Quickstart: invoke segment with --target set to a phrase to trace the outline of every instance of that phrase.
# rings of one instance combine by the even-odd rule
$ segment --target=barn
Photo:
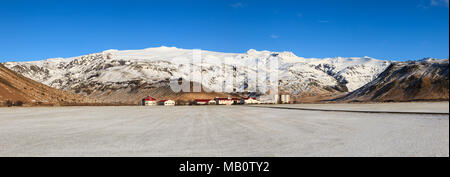
[[[230,98],[216,98],[213,100],[215,100],[217,105],[231,105],[233,104],[233,100]]]
[[[216,104],[216,100],[212,99],[195,99],[194,102],[194,104],[199,105],[214,105]]]
[[[259,104],[259,101],[254,97],[249,97],[247,98],[242,98],[241,100],[241,104]]]
[[[174,106],[175,105],[175,101],[171,100],[161,100],[156,103],[159,105],[170,106]]]
[[[242,103],[241,102],[241,98],[231,98],[232,102],[232,104],[244,104]]]
[[[194,104],[199,105],[205,105],[209,104],[211,100],[209,99],[195,99],[194,102]]]
[[[211,100],[209,100],[208,104],[213,105],[217,104],[215,103],[217,102],[213,99]]]
[[[142,105],[147,106],[153,106],[157,105],[157,99],[150,96],[147,97],[142,100]]]

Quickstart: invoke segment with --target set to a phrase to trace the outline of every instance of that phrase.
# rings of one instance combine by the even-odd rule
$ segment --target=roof
[[[216,98],[214,99],[221,100],[229,100],[231,101],[234,100],[232,101],[237,100],[242,100],[239,98]]]
[[[211,99],[195,99],[196,102],[207,102],[211,101]]]
[[[226,98],[216,98],[214,99],[221,100],[230,100],[232,99]]]
[[[146,101],[156,101],[157,99],[149,96],[143,99]]]
[[[173,101],[171,100],[160,100],[157,102],[162,103],[169,101]]]

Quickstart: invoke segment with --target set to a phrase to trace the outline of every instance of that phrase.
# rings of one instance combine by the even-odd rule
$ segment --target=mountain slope
[[[205,51],[201,51],[202,60],[212,60],[212,63],[202,64],[194,63],[185,59],[192,58],[194,51],[190,50],[171,47],[159,47],[140,50],[108,50],[103,52],[65,59],[61,58],[29,62],[7,62],[5,66],[27,77],[55,88],[61,89],[75,93],[98,98],[104,100],[110,99],[107,93],[112,93],[118,91],[124,94],[133,95],[151,93],[151,91],[140,91],[147,88],[154,88],[174,78],[188,78],[187,66],[198,66],[194,72],[212,76],[203,86],[212,89],[218,89],[217,84],[226,80],[226,73],[219,72],[221,65],[213,62],[227,58],[231,58],[230,62],[236,69],[232,72],[237,82],[236,87],[243,87],[246,81],[245,69],[254,59],[265,60],[276,57],[279,61],[280,90],[294,95],[305,96],[313,96],[327,94],[333,95],[340,94],[355,90],[376,78],[391,63],[387,61],[377,60],[368,57],[358,58],[342,58],[308,59],[296,56],[289,52],[274,52],[250,50],[246,53],[225,53]],[[193,82],[202,83],[201,79],[193,78]],[[250,67],[249,70],[259,70],[254,67]],[[177,62],[181,59],[182,63]]]
[[[421,61],[411,62],[400,62],[391,64],[378,78],[357,90],[341,98],[337,99],[339,101],[407,101],[430,100],[449,100],[449,80],[448,76],[449,72],[449,59],[443,60],[426,59]]]
[[[12,71],[0,64],[0,106],[17,105],[59,105],[63,105],[85,103],[89,103],[94,101],[94,100],[70,93],[58,90],[34,81]]]
[[[110,103],[140,104],[142,98],[151,95],[151,96],[160,100],[165,99],[175,100],[179,104],[187,103],[191,102],[195,99],[212,99],[216,97],[225,97],[230,96],[229,94],[219,93],[213,93],[215,92],[208,93],[203,90],[200,92],[181,92],[177,93],[173,92],[167,82],[163,82],[156,84],[152,84],[136,81],[132,86],[124,87],[110,87],[107,89],[95,90],[88,95],[93,98],[100,99],[105,102]],[[193,84],[191,83],[191,89]]]

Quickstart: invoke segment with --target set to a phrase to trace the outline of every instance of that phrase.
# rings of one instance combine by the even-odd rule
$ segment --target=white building
[[[229,98],[216,98],[213,100],[215,100],[217,105],[232,105],[233,103],[233,99]]]
[[[241,103],[246,104],[258,104],[261,103],[257,100],[255,99],[257,98],[250,97],[248,98],[242,98]]]
[[[157,105],[157,99],[149,96],[147,97],[142,100],[142,105],[147,106],[153,106]]]
[[[174,106],[175,105],[175,101],[171,100],[160,100],[159,102],[158,100],[158,105],[170,106]]]
[[[290,95],[281,95],[281,104],[289,104],[290,102]]]
[[[216,100],[212,99],[196,99],[195,101],[194,99],[194,104],[199,105],[212,105],[216,104]]]

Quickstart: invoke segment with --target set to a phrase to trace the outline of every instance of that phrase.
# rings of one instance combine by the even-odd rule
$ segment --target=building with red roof
[[[150,96],[148,96],[142,100],[142,105],[147,106],[153,106],[157,105],[157,99]]]
[[[214,99],[216,102],[216,104],[221,105],[226,105],[239,104],[240,102],[240,98],[229,98],[231,97],[224,98],[220,98],[218,97]]]
[[[170,106],[174,106],[175,105],[175,101],[171,100],[161,100],[156,103],[159,105]]]
[[[216,104],[216,101],[213,99],[195,99],[194,102],[194,104],[199,105],[215,104]]]

